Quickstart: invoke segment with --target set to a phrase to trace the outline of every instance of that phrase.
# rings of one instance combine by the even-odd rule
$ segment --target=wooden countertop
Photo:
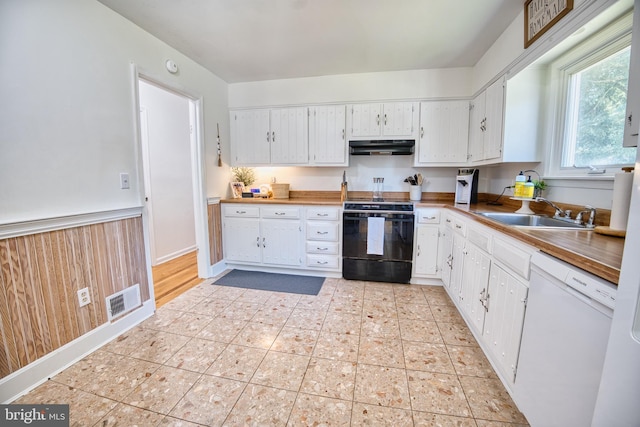
[[[498,210],[486,205],[472,205],[464,209],[460,209],[453,206],[442,206],[464,214],[483,224],[530,245],[544,252],[617,285],[619,280],[622,257],[625,239],[621,238],[602,235],[588,230],[555,229],[546,229],[526,228],[509,226],[479,215],[474,212],[505,212],[504,209]]]
[[[509,226],[477,214],[476,212],[514,212],[519,206],[508,203],[502,206],[492,206],[485,203],[474,204],[467,206],[460,206],[452,204],[452,197],[439,193],[422,193],[426,198],[416,203],[416,207],[437,207],[451,209],[487,226],[530,245],[546,253],[613,283],[618,284],[625,238],[612,237],[585,230],[524,228]],[[291,191],[289,199],[266,199],[258,198],[222,199],[221,203],[278,204],[293,204],[341,206],[339,192],[331,191]],[[608,212],[604,212],[602,216],[608,221]]]

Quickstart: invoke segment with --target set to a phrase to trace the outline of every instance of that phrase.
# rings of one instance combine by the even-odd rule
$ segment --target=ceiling
[[[228,83],[340,74],[474,66],[484,53],[523,9],[524,0],[239,0],[98,0],[102,3],[205,67]]]

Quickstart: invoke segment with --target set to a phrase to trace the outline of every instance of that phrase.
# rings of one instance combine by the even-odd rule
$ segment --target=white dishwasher
[[[590,427],[603,366],[617,289],[614,285],[548,255],[537,253],[532,256],[532,267],[530,285],[516,378],[513,389],[515,402],[533,427],[569,426],[574,427]]]

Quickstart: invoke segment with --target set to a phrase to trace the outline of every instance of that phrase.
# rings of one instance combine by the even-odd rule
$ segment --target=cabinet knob
[[[266,133],[266,138],[267,142],[270,142],[270,133],[268,130]]]

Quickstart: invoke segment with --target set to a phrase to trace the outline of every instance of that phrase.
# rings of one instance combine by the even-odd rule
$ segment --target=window
[[[563,56],[552,65],[552,70],[556,75],[556,85],[558,105],[556,118],[557,128],[550,170],[554,175],[568,175],[577,176],[591,174],[612,174],[622,166],[635,163],[635,149],[622,147],[624,129],[631,40],[630,31],[630,20],[623,19],[589,39]]]

